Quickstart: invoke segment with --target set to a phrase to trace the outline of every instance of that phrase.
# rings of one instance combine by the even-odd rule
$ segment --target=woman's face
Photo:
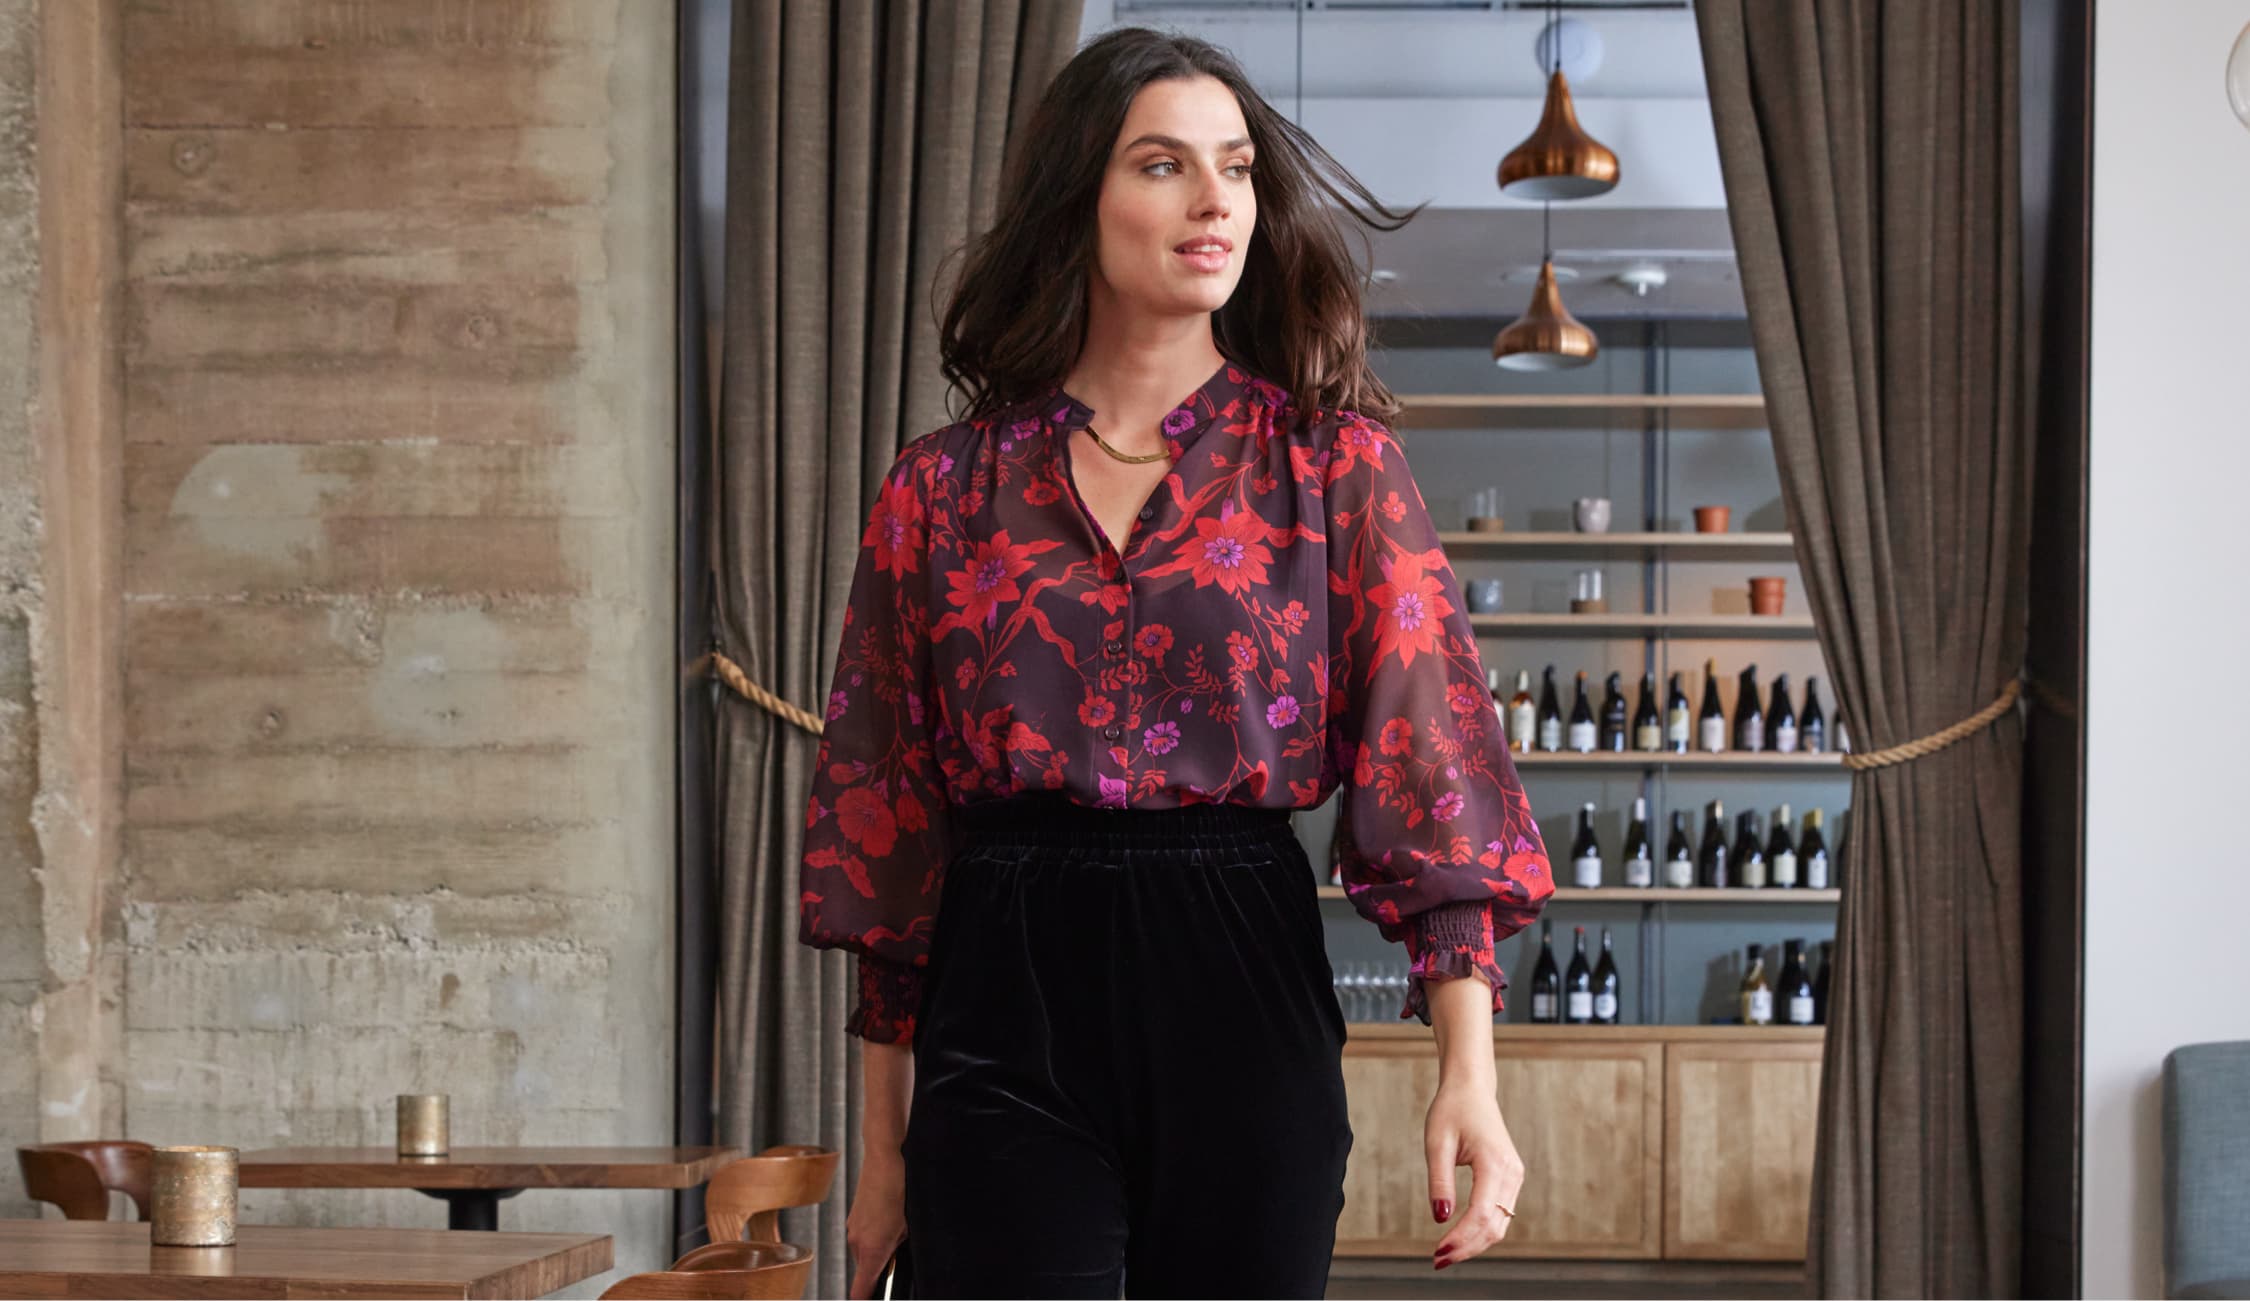
[[[1225,84],[1209,76],[1151,82],[1136,94],[1113,146],[1099,197],[1095,296],[1132,311],[1171,316],[1212,313],[1224,305],[1238,284],[1256,218],[1256,199],[1250,171],[1255,156],[1238,102]]]

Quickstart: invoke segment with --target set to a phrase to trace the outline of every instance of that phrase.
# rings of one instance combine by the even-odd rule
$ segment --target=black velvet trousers
[[[914,1045],[915,1080],[904,1146],[906,1235],[892,1294],[919,1297],[1321,1297],[1325,1289],[1351,1136],[1341,1066],[1345,1026],[1333,987],[1311,867],[1283,811],[1214,804],[1157,810],[1100,810],[1041,793],[977,809],[944,881]]]

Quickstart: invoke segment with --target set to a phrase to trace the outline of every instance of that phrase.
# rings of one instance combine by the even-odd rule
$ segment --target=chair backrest
[[[810,1252],[793,1244],[774,1242],[725,1242],[708,1244],[680,1257],[669,1270],[624,1277],[602,1294],[604,1301],[625,1301],[681,1299],[685,1301],[793,1301],[806,1295],[813,1262]]]
[[[818,1204],[826,1199],[841,1159],[835,1150],[816,1145],[778,1145],[720,1168],[710,1179],[706,1192],[706,1227],[711,1244],[780,1241],[779,1214],[781,1209]]]
[[[2164,1179],[2164,1287],[2166,1296],[2179,1296],[2188,1288],[2217,1281],[2250,1279],[2250,1235],[2242,1231],[2250,1221],[2250,1128],[2242,1119],[2250,1114],[2250,1041],[2190,1045],[2175,1049],[2165,1058],[2162,1085],[2162,1136]]]
[[[28,1197],[60,1206],[67,1218],[75,1220],[106,1220],[110,1214],[110,1191],[122,1192],[133,1201],[139,1220],[148,1220],[150,1203],[151,1145],[132,1140],[99,1140],[22,1146],[17,1149],[19,1166]]]

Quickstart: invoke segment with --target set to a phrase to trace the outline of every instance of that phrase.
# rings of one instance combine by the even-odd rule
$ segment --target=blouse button
[[[1104,728],[1103,735],[1106,740],[1115,741],[1122,736],[1122,728],[1117,724],[1113,723]]]
[[[1124,644],[1118,640],[1110,640],[1106,645],[1105,650],[1107,654],[1113,657],[1121,656],[1124,651]]]
[[[1138,513],[1138,518],[1143,521],[1147,521],[1153,517],[1154,511],[1153,507],[1144,506]]]

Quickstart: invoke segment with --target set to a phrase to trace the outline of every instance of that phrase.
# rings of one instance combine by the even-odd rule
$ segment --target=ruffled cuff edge
[[[1400,1020],[1416,1019],[1426,1026],[1432,1024],[1428,1004],[1428,982],[1482,975],[1491,988],[1493,1014],[1504,1012],[1507,978],[1496,960],[1492,908],[1490,902],[1466,901],[1440,905],[1414,917],[1406,938],[1409,957],[1409,980]]]
[[[858,1000],[844,1027],[846,1033],[870,1043],[911,1043],[926,971],[919,967],[899,964],[861,954],[858,958]]]

